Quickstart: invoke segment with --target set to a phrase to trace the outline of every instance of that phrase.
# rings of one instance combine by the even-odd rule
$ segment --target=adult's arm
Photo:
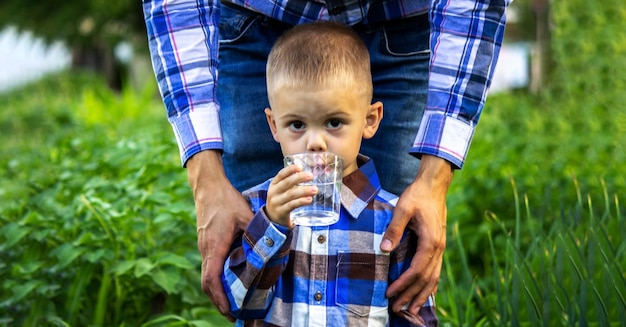
[[[219,107],[216,100],[216,86],[217,82],[219,1],[198,2],[187,0],[147,0],[142,3],[153,68],[164,104],[179,147],[182,164],[187,167],[189,183],[193,191],[196,207],[198,238],[198,247],[202,257],[202,289],[211,299],[221,313],[227,315],[229,307],[221,282],[222,267],[235,235],[245,227],[252,216],[249,206],[240,194],[226,178],[221,159],[223,144],[219,121]]]
[[[431,61],[427,102],[423,118],[411,152],[422,159],[416,179],[401,195],[391,223],[380,246],[383,251],[389,251],[397,245],[406,226],[418,235],[417,251],[409,269],[388,288],[387,296],[398,296],[391,307],[396,313],[407,307],[414,315],[430,295],[435,293],[439,280],[446,241],[446,218],[447,212],[445,200],[454,170],[463,166],[469,147],[485,101],[504,35],[505,15],[510,0],[434,0],[430,7],[431,39]]]

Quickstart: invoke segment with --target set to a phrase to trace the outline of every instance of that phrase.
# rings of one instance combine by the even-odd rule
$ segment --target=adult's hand
[[[240,193],[232,185],[225,175],[220,152],[212,150],[196,153],[187,163],[188,179],[194,195],[197,219],[198,246],[202,259],[201,285],[203,290],[222,314],[226,316],[230,321],[234,321],[233,317],[229,315],[229,303],[224,291],[221,281],[221,277],[225,261],[235,237],[246,228],[253,215],[249,206]]]
[[[446,242],[446,196],[453,174],[450,163],[445,160],[434,156],[423,155],[418,173],[415,180],[401,195],[394,211],[394,215],[381,243],[381,250],[388,253],[397,246],[406,227],[410,229],[418,236],[417,250],[408,270],[389,286],[386,294],[389,298],[396,297],[392,305],[392,311],[399,313],[406,309],[415,316],[430,295],[435,293],[438,285]]]

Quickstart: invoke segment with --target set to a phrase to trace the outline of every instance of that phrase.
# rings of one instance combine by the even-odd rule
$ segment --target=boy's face
[[[318,152],[329,151],[344,158],[344,176],[358,169],[356,159],[363,138],[371,138],[375,133],[382,118],[382,104],[378,102],[374,104],[370,104],[368,99],[358,96],[353,88],[293,88],[277,90],[272,96],[272,108],[265,111],[269,125],[275,140],[280,143],[283,155],[305,152]]]

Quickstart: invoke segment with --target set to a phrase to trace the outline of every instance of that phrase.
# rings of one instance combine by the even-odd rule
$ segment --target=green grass
[[[441,283],[437,298],[443,326],[621,326],[625,324],[626,310],[626,275],[621,267],[626,267],[626,231],[623,227],[626,208],[620,203],[626,186],[622,165],[626,158],[626,138],[619,120],[621,112],[585,101],[583,106],[567,108],[554,99],[519,93],[492,96],[479,125],[466,167],[455,176],[448,200],[450,230]]]

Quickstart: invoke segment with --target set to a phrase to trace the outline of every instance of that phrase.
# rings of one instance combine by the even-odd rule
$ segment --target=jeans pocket
[[[222,4],[220,11],[219,29],[220,37],[220,44],[227,44],[236,43],[244,38],[246,33],[249,29],[258,19],[259,15],[253,13],[242,8],[238,8],[232,5],[228,5]]]
[[[338,257],[336,283],[336,305],[359,317],[370,316],[372,320],[383,319],[387,319],[387,312],[388,302],[385,294],[388,284],[389,262],[389,256],[384,254],[378,255],[371,253],[353,253],[339,252]]]
[[[401,19],[388,22],[383,25],[383,39],[382,46],[385,48],[380,50],[392,56],[419,56],[430,57],[430,47],[429,43],[430,37],[430,29],[427,15],[423,14],[418,16]]]

